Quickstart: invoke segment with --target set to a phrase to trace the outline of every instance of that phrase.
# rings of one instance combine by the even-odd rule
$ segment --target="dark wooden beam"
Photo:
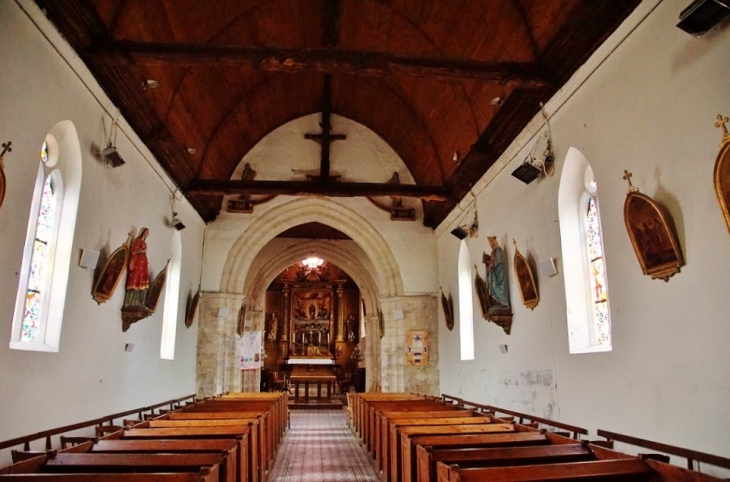
[[[438,186],[423,186],[404,184],[397,185],[393,184],[363,183],[327,181],[249,181],[227,180],[196,180],[183,190],[189,196],[242,194],[251,195],[280,195],[303,196],[356,197],[399,196],[417,198],[430,201],[444,201],[451,200],[451,194],[445,189]]]
[[[220,46],[141,43],[124,41],[98,43],[80,54],[85,60],[98,63],[129,65],[159,65],[182,66],[193,68],[209,68],[213,66],[242,66],[269,71],[337,73],[380,77],[398,74],[419,77],[434,77],[446,79],[469,79],[525,88],[543,88],[554,84],[538,64],[509,62],[483,62],[454,59],[403,57],[383,53],[348,50],[327,47],[321,48],[297,49],[243,46]]]

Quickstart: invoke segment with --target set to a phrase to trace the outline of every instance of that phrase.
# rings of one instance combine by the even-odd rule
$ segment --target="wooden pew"
[[[436,450],[430,446],[417,445],[417,471],[416,478],[417,482],[437,482],[436,467],[437,462],[442,462],[448,466],[457,464],[462,468],[497,466],[526,465],[572,462],[594,460],[596,456],[586,443],[576,443],[570,444],[560,444],[526,447],[471,448],[467,449],[444,449]]]
[[[645,462],[636,458],[627,458],[623,459],[602,460],[583,462],[502,467],[476,468],[461,468],[456,465],[450,467],[440,461],[437,465],[438,482],[465,482],[546,481],[587,480],[614,481],[649,481],[654,477],[655,471]]]
[[[275,432],[279,429],[278,416],[275,411],[277,405],[270,402],[226,401],[212,401],[183,408],[183,413],[218,413],[229,412],[256,411],[260,413],[260,420],[261,430],[266,434],[264,438],[267,442],[264,453],[268,456],[267,466],[272,461],[280,437],[275,436]],[[212,415],[206,418],[215,418]]]
[[[378,410],[374,412],[373,452],[377,462],[379,459],[379,451],[385,452],[387,448],[389,429],[388,424],[390,419],[397,418],[401,419],[414,418],[452,418],[461,417],[486,416],[475,412],[471,410],[465,410],[453,405],[439,405],[433,410],[398,410],[394,411]]]
[[[449,426],[466,425],[471,426],[487,424],[494,424],[492,417],[480,416],[473,417],[452,417],[414,418],[400,419],[398,418],[386,420],[386,431],[381,437],[381,455],[380,460],[382,464],[379,468],[385,471],[389,470],[392,461],[399,465],[399,459],[398,452],[400,448],[400,436],[402,428],[411,427],[416,427]]]
[[[185,440],[175,439],[135,440],[100,440],[88,446],[88,453],[137,453],[141,454],[152,453],[223,453],[227,455],[227,463],[222,469],[228,471],[234,471],[237,482],[244,482],[248,480],[248,459],[246,455],[238,452],[238,441],[233,438],[230,439],[189,439]]]
[[[142,472],[153,473],[177,472],[198,473],[204,468],[215,474],[215,478],[209,479],[221,482],[235,482],[235,470],[224,475],[220,470],[220,466],[226,464],[226,455],[222,453],[214,454],[124,454],[52,453],[47,456],[35,458],[0,469],[1,474],[16,474],[71,473],[75,474],[86,473],[96,474],[111,473],[138,473]]]
[[[229,426],[185,427],[151,428],[133,428],[123,431],[120,440],[178,439],[199,439],[203,438],[212,439],[225,439],[236,438],[238,446],[238,454],[247,454],[248,480],[252,482],[264,481],[267,468],[261,462],[256,444],[249,445],[250,435],[248,426],[235,425]]]
[[[218,479],[218,472],[207,468],[202,468],[196,473],[83,473],[61,474],[0,474],[0,481],[5,482],[125,482],[216,482]]]
[[[363,433],[364,425],[366,425],[365,414],[365,408],[367,404],[377,401],[402,401],[425,400],[425,396],[421,395],[401,393],[357,393],[353,398],[353,408],[354,422],[356,431],[360,436],[364,440]]]
[[[462,425],[444,426],[409,426],[400,428],[399,432],[401,443],[400,447],[395,446],[391,449],[389,473],[386,478],[391,482],[409,482],[416,476],[416,455],[415,448],[419,439],[433,436],[460,439],[464,437],[493,437],[499,435],[513,434],[518,431],[514,424],[506,423],[492,423],[490,424]]]
[[[467,420],[484,420],[491,422],[492,418],[472,411],[464,410],[440,410],[430,412],[426,411],[408,412],[379,412],[379,419],[380,423],[375,439],[375,446],[376,462],[381,470],[385,459],[387,458],[390,445],[390,431],[392,426],[397,425],[445,425],[449,423],[453,420],[468,424]]]
[[[455,407],[431,400],[411,400],[405,404],[401,401],[396,402],[388,401],[380,401],[368,403],[363,409],[364,420],[363,421],[363,440],[369,452],[375,452],[375,442],[377,435],[377,428],[378,412],[393,411],[453,411]]]

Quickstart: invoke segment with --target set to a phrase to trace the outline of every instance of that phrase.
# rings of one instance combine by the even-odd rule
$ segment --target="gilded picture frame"
[[[111,299],[118,284],[127,268],[129,256],[129,248],[127,242],[113,252],[106,261],[92,289],[92,298],[99,304],[103,303]]]
[[[730,233],[730,136],[725,125],[729,119],[718,114],[718,121],[715,126],[723,129],[723,137],[719,147],[721,147],[716,160],[713,173],[713,180],[714,186],[720,207],[729,233]]]
[[[629,183],[629,189],[624,205],[624,220],[630,239],[643,273],[654,279],[661,279],[665,281],[678,272],[684,263],[682,253],[671,223],[671,219],[665,214],[663,209],[651,198],[641,193],[630,182],[630,173],[625,171],[624,177]]]
[[[150,285],[148,293],[145,300],[145,306],[149,312],[151,314],[155,312],[165,285],[169,261],[165,267],[155,278]]]
[[[520,252],[514,239],[515,253],[513,261],[513,265],[517,282],[522,300],[524,306],[532,310],[537,306],[540,300],[536,282],[531,268],[526,258]]]

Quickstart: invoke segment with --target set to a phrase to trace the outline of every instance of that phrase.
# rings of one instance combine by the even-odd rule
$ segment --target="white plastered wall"
[[[160,300],[157,312],[123,333],[120,310],[124,298],[123,279],[110,300],[98,306],[91,296],[94,272],[77,266],[81,248],[96,250],[108,255],[126,240],[128,231],[149,227],[148,254],[151,272],[156,276],[170,256],[172,229],[168,225],[171,215],[171,182],[122,118],[116,144],[127,164],[114,170],[98,159],[95,152],[106,146],[102,123],[108,128],[116,109],[32,1],[0,2],[0,61],[3,71],[0,77],[0,135],[3,143],[11,139],[13,151],[5,156],[5,173],[9,184],[0,212],[0,323],[0,441],[39,431],[148,405],[194,393],[197,325],[187,330],[183,324],[186,298],[199,284],[204,223],[185,199],[176,202],[176,210],[187,227],[182,233],[183,258],[175,361],[160,360],[161,326],[164,300]],[[13,350],[8,347],[22,253],[41,143],[50,129],[60,121],[70,121],[76,129],[81,147],[82,180],[59,353],[43,353]],[[10,461],[7,451],[0,453],[0,466]],[[134,344],[132,352],[125,352],[125,344]]]
[[[475,306],[476,360],[460,363],[458,328],[449,333],[440,321],[441,371],[454,375],[441,378],[441,392],[587,427],[593,439],[600,428],[730,457],[730,385],[727,370],[730,364],[727,282],[727,268],[730,264],[730,239],[713,189],[712,174],[721,134],[713,125],[717,114],[730,114],[730,32],[727,27],[697,40],[674,27],[686,0],[645,1],[622,27],[548,104],[557,162],[556,176],[526,185],[509,175],[526,156],[543,121],[537,117],[504,158],[477,184],[480,236],[467,242],[483,277],[482,251],[489,251],[486,233],[495,233],[512,260],[514,237],[521,252],[537,261],[556,257],[559,275],[539,278],[540,302],[533,312],[521,305],[510,261],[510,279],[514,316],[511,336],[481,318],[479,308]],[[569,356],[557,200],[562,163],[570,147],[577,148],[591,163],[599,186],[613,329],[613,352]],[[666,283],[643,275],[624,226],[623,207],[627,184],[622,178],[624,168],[632,172],[635,186],[664,206],[675,222],[686,265]],[[455,294],[458,240],[448,233],[458,219],[458,211],[438,229],[440,281]],[[500,344],[508,344],[508,353],[500,353]]]

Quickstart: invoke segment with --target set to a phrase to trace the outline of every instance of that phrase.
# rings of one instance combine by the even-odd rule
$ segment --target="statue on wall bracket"
[[[150,284],[146,239],[149,234],[149,228],[142,228],[136,238],[131,242],[127,265],[127,276],[125,286],[125,297],[122,309],[123,332],[126,332],[132,324],[153,314],[155,311],[166,280],[167,267],[168,262],[164,268]]]
[[[628,191],[624,206],[624,219],[629,236],[644,275],[650,275],[652,279],[661,279],[665,281],[678,272],[684,263],[681,251],[670,218],[654,200],[643,194],[631,182],[632,174],[625,170],[622,178],[628,182]]]
[[[277,195],[266,195],[260,196],[255,199],[250,194],[242,194],[236,199],[229,200],[227,204],[227,211],[233,213],[241,213],[248,214],[253,213],[255,205],[257,205],[266,203],[274,199]],[[257,172],[251,168],[250,163],[247,162],[244,167],[241,177],[241,181],[254,181],[257,176]]]
[[[714,168],[713,179],[715,189],[721,209],[724,218],[729,232],[730,232],[730,135],[726,126],[729,121],[728,117],[724,117],[718,114],[715,126],[721,129],[723,133],[719,151]]]
[[[505,256],[504,251],[498,243],[496,236],[491,235],[487,237],[491,250],[490,254],[483,253],[482,261],[486,266],[486,280],[488,291],[489,304],[486,319],[502,327],[506,334],[510,335],[513,316],[511,308],[509,289],[508,270],[507,266],[504,261]]]
[[[416,211],[415,209],[404,206],[402,196],[392,195],[390,197],[390,204],[378,200],[371,196],[366,197],[370,202],[377,207],[382,210],[390,213],[391,220],[400,221],[412,221],[416,219]],[[393,172],[392,177],[386,182],[389,184],[400,185],[400,180],[398,172]]]

